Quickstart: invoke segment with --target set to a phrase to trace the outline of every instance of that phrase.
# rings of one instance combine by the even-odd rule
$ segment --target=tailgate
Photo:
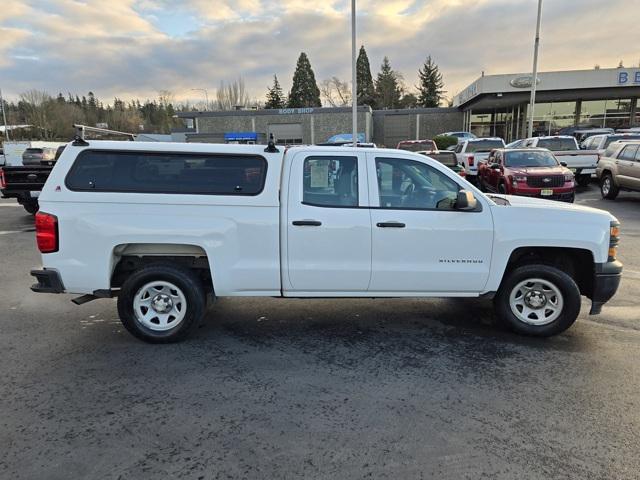
[[[53,167],[39,166],[33,167],[2,167],[4,175],[5,184],[4,192],[19,191],[40,191],[44,185]]]

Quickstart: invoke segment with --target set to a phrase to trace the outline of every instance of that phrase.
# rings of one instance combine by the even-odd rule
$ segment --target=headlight
[[[525,176],[518,175],[513,177],[514,179],[514,181],[521,182],[525,182],[527,181],[527,177]]]
[[[564,178],[565,182],[571,182],[574,180],[574,176],[573,173],[569,172],[564,174]]]

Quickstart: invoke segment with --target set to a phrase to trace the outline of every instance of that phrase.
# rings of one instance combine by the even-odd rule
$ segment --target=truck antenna
[[[269,136],[269,138],[267,146],[264,151],[268,153],[278,153],[279,151],[275,145],[274,136],[272,132]]]

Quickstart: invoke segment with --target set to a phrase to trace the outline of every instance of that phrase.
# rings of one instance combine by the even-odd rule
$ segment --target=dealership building
[[[393,148],[401,140],[431,138],[441,132],[462,130],[469,131],[479,136],[499,136],[508,141],[526,136],[528,108],[532,78],[530,74],[482,75],[454,98],[452,108],[422,108],[395,110],[374,110],[365,106],[358,108],[359,139]],[[553,134],[562,128],[572,126],[626,128],[640,125],[640,67],[549,72],[538,73],[534,129],[536,135]],[[332,136],[351,132],[351,108],[334,108],[319,107],[252,110],[181,112],[176,115],[184,121],[184,128],[174,130],[172,137],[175,141],[223,143],[265,143],[271,133],[280,144],[313,144],[327,142]]]
[[[640,68],[614,68],[538,73],[534,119],[534,131],[536,135],[546,135],[555,133],[562,128],[572,126],[626,128],[640,125],[640,107],[638,100],[640,96]],[[526,136],[529,103],[532,78],[531,74],[506,74],[502,75],[482,75],[454,98],[454,106],[463,113],[462,129],[472,132],[479,136],[499,136],[508,141]]]

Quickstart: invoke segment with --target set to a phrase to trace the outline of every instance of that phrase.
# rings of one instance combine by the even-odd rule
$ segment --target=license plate
[[[553,195],[553,189],[542,189],[541,191],[541,195],[544,196],[549,196]]]

